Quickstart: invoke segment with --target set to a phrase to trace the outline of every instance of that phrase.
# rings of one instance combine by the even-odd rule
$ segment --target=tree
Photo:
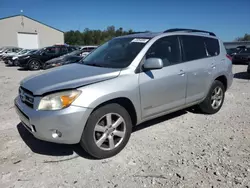
[[[98,45],[102,44],[107,41],[113,38],[113,37],[125,35],[134,33],[135,32],[131,29],[130,29],[127,31],[123,30],[123,28],[121,27],[116,30],[115,27],[116,26],[109,26],[105,29],[107,30],[100,31],[102,30],[91,30],[88,28],[86,28],[81,32],[77,30],[75,31],[71,30],[67,32],[65,32],[65,41],[67,44],[74,45]]]
[[[250,41],[250,34],[246,34],[242,37],[240,37],[236,38],[236,41]]]

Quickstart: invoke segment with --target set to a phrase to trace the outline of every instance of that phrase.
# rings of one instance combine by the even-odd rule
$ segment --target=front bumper
[[[25,68],[28,67],[28,60],[30,59],[18,59],[18,66],[21,67]]]
[[[67,108],[61,110],[51,111],[38,111],[28,106],[22,102],[19,96],[15,100],[15,105],[16,111],[22,123],[26,128],[30,132],[37,138],[41,140],[57,143],[72,144],[79,143],[84,127],[89,116],[91,112],[91,109],[75,106],[71,106]],[[53,138],[52,134],[55,130],[61,132],[61,137]]]

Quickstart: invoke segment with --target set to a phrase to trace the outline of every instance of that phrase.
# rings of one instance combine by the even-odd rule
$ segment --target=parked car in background
[[[240,52],[241,50],[246,48],[246,46],[237,46],[236,48],[232,48],[226,49],[229,56],[230,55],[232,57]]]
[[[233,63],[236,64],[240,64],[238,63],[243,64],[248,64],[250,61],[250,48],[242,48],[237,54],[233,56]]]
[[[9,56],[11,56],[18,55],[16,54],[23,50],[22,48],[15,47],[13,48],[9,48],[9,49],[4,52],[6,53],[3,53],[1,59],[2,57],[3,62],[5,59],[6,58]]]
[[[60,66],[68,64],[75,63],[79,61],[83,58],[81,55],[82,54],[82,50],[77,50],[72,52],[56,58],[49,60],[44,63],[44,65],[43,69],[47,69]]]
[[[82,62],[56,68],[37,75],[29,77],[21,81],[19,89],[19,94],[14,101],[16,110],[25,128],[38,139],[59,143],[73,144],[80,143],[86,152],[97,158],[105,158],[113,156],[120,152],[126,145],[132,132],[132,127],[145,121],[182,109],[198,104],[202,112],[209,114],[217,113],[221,108],[223,104],[225,93],[231,85],[233,80],[232,63],[222,42],[212,32],[189,29],[171,29],[161,33],[143,33],[113,38],[86,56]]]
[[[7,57],[6,57],[4,61],[6,65],[11,66],[18,66],[18,58],[26,55],[30,55],[36,52],[38,50],[27,49],[25,49],[21,51],[15,55],[10,55]]]
[[[0,54],[0,60],[4,60],[5,57],[9,55],[13,55],[18,53],[18,52],[22,50],[22,48],[14,47],[4,47],[1,53]]]
[[[250,73],[250,62],[248,63],[247,72]]]
[[[85,57],[91,52],[97,48],[99,46],[82,46],[80,50],[82,50],[81,56],[84,57]]]
[[[68,46],[62,45],[53,45],[55,46],[46,47],[39,50],[35,53],[29,55],[23,56],[18,58],[18,66],[29,69],[30,70],[39,70],[39,69],[44,67],[44,63],[49,60],[63,55],[71,52],[75,50],[75,47]]]

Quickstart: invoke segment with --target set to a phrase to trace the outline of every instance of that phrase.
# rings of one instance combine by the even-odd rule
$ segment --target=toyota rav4
[[[15,100],[15,107],[23,125],[38,139],[52,142],[70,144],[80,143],[84,150],[96,158],[105,158],[113,156],[120,152],[126,145],[131,135],[132,127],[151,119],[182,109],[195,105],[199,106],[202,112],[209,114],[213,114],[219,111],[223,104],[226,90],[231,86],[233,78],[231,57],[227,55],[224,45],[212,32],[189,29],[172,29],[159,33],[144,33],[118,37],[114,38],[102,45],[77,64],[71,64],[45,71],[38,75],[29,77],[21,81],[18,95]]]

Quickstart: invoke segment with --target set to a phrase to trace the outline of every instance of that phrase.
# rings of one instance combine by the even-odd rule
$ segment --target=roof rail
[[[164,31],[164,33],[173,32],[181,31],[192,32],[196,32],[207,33],[212,36],[217,36],[212,32],[202,30],[192,29],[177,28],[173,28],[175,29],[169,29]]]

